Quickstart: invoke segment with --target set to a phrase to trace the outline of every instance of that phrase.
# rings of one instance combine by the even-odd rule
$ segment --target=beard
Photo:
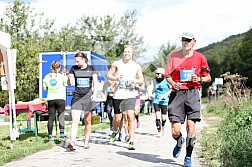
[[[164,79],[164,77],[160,78],[156,78],[156,81],[159,83],[163,81]]]

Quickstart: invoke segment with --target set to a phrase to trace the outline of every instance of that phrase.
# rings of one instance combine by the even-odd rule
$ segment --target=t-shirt
[[[206,59],[204,55],[196,51],[194,51],[192,56],[190,57],[186,57],[182,55],[182,50],[179,50],[179,51],[172,53],[168,61],[165,72],[165,77],[172,77],[173,81],[178,82],[180,82],[182,85],[180,89],[187,89],[200,88],[201,84],[198,82],[192,82],[191,80],[191,76],[192,74],[196,74],[197,76],[201,76],[203,77],[209,75],[209,67]]]
[[[129,81],[136,79],[138,67],[139,66],[138,64],[134,62],[128,63],[124,63],[123,60],[118,60],[117,63],[118,67],[117,71],[117,75],[122,74],[123,76],[122,80],[116,83],[115,87],[114,98],[115,99],[122,99],[135,98],[136,96],[135,90],[134,89],[134,85],[129,84]]]
[[[92,88],[93,76],[91,75],[96,74],[96,72],[95,67],[91,65],[86,65],[88,66],[84,69],[82,69],[76,65],[72,66],[69,72],[69,73],[74,75],[75,81],[75,89],[74,94],[76,95],[80,95],[80,96],[88,94],[91,90]]]
[[[66,92],[67,80],[67,76],[63,75],[64,74],[57,73],[57,75],[56,77],[56,73],[50,73],[46,75],[43,80],[43,87],[46,88],[47,88],[48,92],[47,96],[47,100],[51,100],[60,99],[66,100]],[[51,76],[49,75],[51,74]]]
[[[153,81],[155,91],[154,92],[153,103],[155,104],[168,105],[168,100],[169,100],[168,96],[168,92],[171,86],[170,85],[166,80],[164,77],[164,80],[159,83],[158,83],[155,78]]]

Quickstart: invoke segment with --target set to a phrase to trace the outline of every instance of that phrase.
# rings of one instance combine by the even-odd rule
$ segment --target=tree
[[[53,21],[46,19],[42,21],[43,12],[39,14],[34,12],[34,9],[31,9],[29,4],[17,0],[6,8],[5,13],[6,17],[2,18],[0,24],[0,30],[8,33],[11,35],[12,43],[12,48],[17,49],[17,53],[16,70],[17,73],[16,78],[16,88],[15,92],[17,101],[28,101],[38,97],[38,80],[39,76],[38,67],[39,69],[38,55],[39,51],[44,50],[41,48],[46,48],[50,49],[51,48],[45,44],[48,43],[43,41],[39,34],[41,31],[48,32],[53,25]],[[1,105],[6,104],[8,101],[1,101]],[[2,96],[8,92],[2,91],[0,96]],[[40,44],[40,40],[42,41]]]
[[[236,57],[237,66],[241,67],[235,70],[237,71],[237,72],[242,75],[248,77],[248,79],[246,85],[250,87],[252,87],[252,63],[251,65],[252,59],[252,28],[250,28],[250,29],[246,34],[239,49],[238,54]]]

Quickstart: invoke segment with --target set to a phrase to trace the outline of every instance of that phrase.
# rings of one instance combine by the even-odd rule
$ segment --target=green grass
[[[55,146],[61,144],[61,140],[59,138],[59,128],[58,131],[58,135],[56,135],[55,125],[53,130],[54,142],[48,140],[47,127],[47,121],[38,121],[39,132],[38,137],[38,142],[36,142],[36,138],[34,133],[24,133],[20,134],[18,139],[16,141],[12,142],[13,146],[13,149],[10,148],[11,144],[10,139],[10,129],[8,125],[1,125],[0,140],[0,166],[8,162],[19,159],[37,152],[44,150],[50,149]],[[106,119],[104,123],[96,124],[92,125],[92,132],[94,132],[98,130],[105,129],[109,127],[109,121]],[[27,126],[26,125],[27,114],[22,114],[17,117],[17,125],[19,125],[22,119],[22,121],[23,127]],[[69,136],[70,130],[71,125],[69,121],[65,121],[65,132],[66,136]],[[78,132],[78,136],[84,136],[84,126],[82,126],[80,121]],[[10,120],[8,119],[10,118],[6,117],[6,121]],[[33,121],[32,123],[32,128],[33,126]]]

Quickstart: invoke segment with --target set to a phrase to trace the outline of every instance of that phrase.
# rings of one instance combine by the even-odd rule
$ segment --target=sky
[[[69,23],[73,23],[84,14],[85,15],[98,16],[108,15],[122,16],[126,10],[137,10],[137,23],[136,32],[144,37],[144,41],[148,49],[147,51],[143,56],[145,61],[151,61],[161,45],[169,43],[180,46],[180,41],[179,36],[184,32],[192,32],[196,37],[197,42],[194,49],[196,49],[204,47],[215,42],[219,42],[232,35],[236,35],[248,31],[252,25],[252,19],[251,0],[244,0],[240,1],[236,0],[69,0],[23,0],[23,2],[30,2],[31,6],[35,7],[35,11],[44,12],[46,17],[57,20],[56,21],[55,27],[60,27]],[[8,2],[13,2],[13,0],[0,0],[0,12],[1,16]]]

